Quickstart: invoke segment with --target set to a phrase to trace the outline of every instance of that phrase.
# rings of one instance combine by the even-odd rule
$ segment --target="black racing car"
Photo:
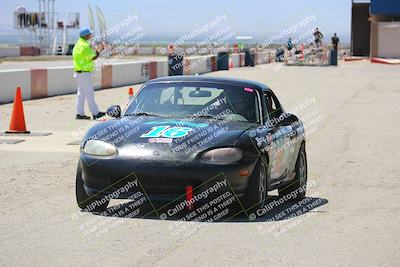
[[[293,114],[286,113],[273,92],[264,84],[245,80],[216,78],[203,76],[176,76],[151,80],[145,83],[122,114],[120,106],[111,106],[106,113],[114,118],[91,127],[81,142],[81,149],[76,178],[76,194],[78,205],[81,209],[88,211],[104,211],[112,198],[133,198],[139,190],[150,201],[171,201],[184,197],[188,202],[198,196],[205,198],[207,194],[212,192],[221,194],[225,191],[230,191],[245,210],[250,210],[265,207],[268,191],[278,189],[280,195],[289,195],[293,199],[298,200],[305,197],[307,178],[307,164],[303,123]]]

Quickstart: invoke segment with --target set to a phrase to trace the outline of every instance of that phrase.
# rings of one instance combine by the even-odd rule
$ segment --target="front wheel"
[[[266,202],[267,197],[268,193],[267,188],[267,165],[264,158],[260,158],[256,166],[250,179],[244,203],[245,205],[245,209],[250,212],[254,212],[259,209],[263,208]]]
[[[279,196],[282,197],[286,195],[290,195],[292,200],[298,201],[304,199],[306,194],[307,180],[307,158],[305,148],[305,144],[303,143],[300,148],[300,149],[296,163],[295,170],[296,174],[294,180],[288,185],[284,187],[279,189]]]
[[[89,196],[86,192],[83,185],[81,163],[79,162],[78,164],[76,178],[76,198],[78,206],[84,211],[91,212],[102,212],[106,210],[109,203],[108,199],[104,197],[102,198],[94,196]]]

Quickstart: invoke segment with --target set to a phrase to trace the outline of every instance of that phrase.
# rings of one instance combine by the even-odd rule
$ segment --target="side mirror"
[[[122,117],[121,116],[121,107],[118,105],[113,105],[111,106],[107,109],[106,114],[111,117],[118,118]]]
[[[290,125],[298,121],[297,115],[296,117],[295,115],[288,113],[283,113],[284,117],[284,120],[282,122],[283,125]]]

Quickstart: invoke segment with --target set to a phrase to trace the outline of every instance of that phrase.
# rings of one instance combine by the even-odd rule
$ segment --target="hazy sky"
[[[337,32],[345,38],[348,38],[350,31],[351,0],[292,0],[288,1],[256,0],[239,1],[231,0],[207,0],[195,1],[181,0],[177,1],[145,0],[140,1],[114,0],[83,1],[71,0],[56,0],[56,11],[75,11],[81,13],[81,25],[88,25],[87,12],[87,4],[99,6],[104,12],[108,26],[114,25],[130,14],[137,14],[139,19],[138,23],[143,27],[148,34],[172,34],[189,32],[206,23],[216,16],[227,14],[228,23],[239,35],[252,34],[262,36],[280,31],[307,16],[316,15],[315,25],[320,27],[327,34]],[[18,3],[24,3],[29,11],[38,10],[38,0],[25,1],[21,0],[0,0],[0,26],[2,30],[13,25],[12,14]]]

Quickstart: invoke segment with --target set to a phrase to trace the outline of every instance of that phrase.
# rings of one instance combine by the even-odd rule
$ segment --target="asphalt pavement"
[[[307,150],[310,187],[305,201],[294,211],[291,205],[279,205],[252,221],[245,217],[216,223],[179,222],[175,219],[163,220],[153,214],[134,214],[127,216],[98,215],[79,212],[75,199],[75,175],[79,152],[78,141],[94,121],[75,121],[75,95],[59,96],[23,102],[28,129],[35,133],[52,132],[47,136],[0,137],[0,140],[25,140],[16,144],[0,144],[0,198],[2,205],[0,209],[0,265],[5,266],[41,266],[46,265],[69,266],[115,265],[124,266],[240,266],[397,266],[400,259],[400,195],[400,143],[398,139],[400,128],[400,67],[361,62],[340,62],[339,67],[284,67],[280,64],[262,65],[206,74],[211,76],[253,79],[267,84],[273,89],[286,110],[294,110],[307,125]],[[103,111],[113,103],[125,106],[128,100],[128,87],[96,91],[96,100]],[[7,129],[13,104],[0,105],[0,130]],[[133,209],[124,201],[111,201],[112,212]],[[278,201],[275,191],[272,198]],[[133,85],[136,91],[140,85]]]

